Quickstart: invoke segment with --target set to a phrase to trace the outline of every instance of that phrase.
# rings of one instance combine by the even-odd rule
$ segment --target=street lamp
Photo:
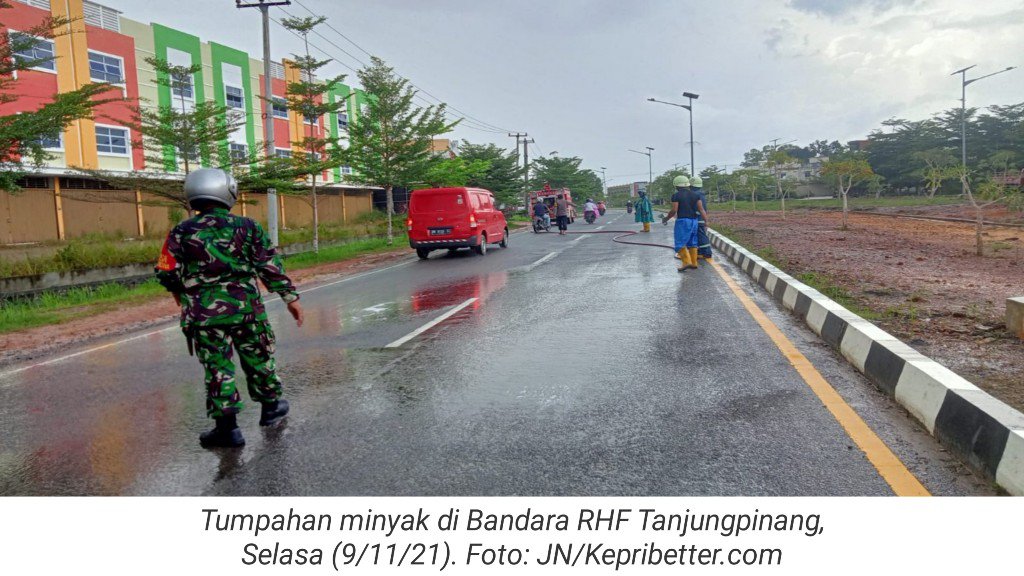
[[[689,121],[690,136],[689,143],[691,150],[691,176],[696,175],[695,168],[694,154],[693,123],[693,116],[692,112],[693,108],[693,100],[699,98],[698,94],[688,92],[684,92],[683,96],[689,99],[689,104],[681,104],[663,101],[652,98],[648,98],[648,101],[655,102],[678,107],[686,109],[689,113]]]
[[[962,140],[962,166],[966,175],[966,86],[977,81],[1015,69],[1017,67],[1011,66],[999,71],[983,76],[967,80],[966,75],[967,71],[977,66],[976,64],[951,73],[951,77],[961,73],[962,79],[961,136]],[[962,193],[966,195],[966,183],[962,181]]]
[[[606,167],[600,167],[600,169],[602,173],[602,182],[603,188],[602,192],[604,197],[607,198],[607,188],[606,177],[605,170],[606,172]]]
[[[648,156],[649,161],[649,173],[648,188],[650,187],[653,181],[652,158],[653,147],[646,147],[647,152],[637,151],[638,150],[629,149],[629,151],[639,154]]]

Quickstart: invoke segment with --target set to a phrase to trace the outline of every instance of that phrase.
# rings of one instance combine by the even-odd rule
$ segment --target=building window
[[[352,173],[352,171],[351,166],[346,165],[342,165],[344,166],[341,166],[341,170],[342,174],[346,174],[347,175]]]
[[[123,128],[96,126],[96,133],[97,151],[100,153],[116,155],[128,155],[128,130]]]
[[[319,117],[315,115],[310,115],[304,114],[304,123],[308,125],[311,124],[317,127],[318,123]]]
[[[52,71],[56,71],[54,55],[54,41],[38,38],[15,32],[9,32],[9,43],[18,45],[18,49],[13,55],[19,64],[26,65],[33,69]]]
[[[193,80],[190,74],[175,76],[172,80],[171,90],[174,97],[182,98],[190,100],[194,99]]]
[[[39,137],[37,141],[45,150],[63,150],[62,135],[59,131],[57,133],[50,135],[44,135]]]
[[[337,117],[338,129],[342,131],[348,131],[348,117],[347,113],[343,112],[338,112]]]
[[[248,152],[246,144],[234,143],[229,143],[229,149],[231,160],[235,162],[245,162],[248,158]]]
[[[805,178],[811,178],[812,176],[812,172],[810,171],[805,171],[804,174]]]
[[[225,86],[225,100],[228,107],[239,109],[244,109],[244,95],[242,89],[234,86]]]
[[[89,60],[90,76],[93,81],[115,84],[124,84],[123,65],[122,58],[109,56],[95,52],[89,50],[88,54]]]
[[[37,189],[47,189],[51,187],[50,180],[48,177],[41,177],[27,176],[18,180],[17,185],[22,188]]]
[[[274,97],[272,100],[272,112],[275,117],[287,119],[288,117],[288,113],[287,102],[282,98]]]
[[[292,154],[292,150],[288,149],[275,148],[275,156],[279,158],[291,158]]]
[[[43,9],[48,11],[51,10],[50,0],[18,0],[21,2],[30,6]]]
[[[111,8],[94,3],[87,0],[83,2],[83,9],[84,19],[87,24],[99,27],[119,33],[120,29],[119,16],[120,12]]]

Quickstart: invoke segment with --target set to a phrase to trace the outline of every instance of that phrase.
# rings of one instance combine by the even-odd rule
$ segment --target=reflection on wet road
[[[278,301],[269,306],[278,341],[277,361],[293,411],[282,425],[269,429],[257,427],[258,410],[250,406],[238,417],[248,443],[243,450],[206,451],[199,447],[196,435],[207,427],[200,368],[174,327],[128,339],[92,343],[82,349],[105,347],[47,364],[0,368],[0,494],[481,494],[889,494],[888,487],[843,432],[710,268],[679,276],[667,251],[613,244],[609,236],[513,235],[510,248],[478,256],[466,251],[407,262],[378,272],[329,282],[305,291],[306,326],[296,329]],[[969,488],[936,470],[938,492],[963,493]],[[825,355],[826,376],[856,381],[850,371]],[[939,450],[924,440],[901,448],[927,460]],[[606,230],[636,226],[622,214],[612,214]],[[658,228],[652,236],[663,242],[671,230]]]

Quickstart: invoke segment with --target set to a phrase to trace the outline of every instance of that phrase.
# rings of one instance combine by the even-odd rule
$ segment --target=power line
[[[506,131],[491,128],[469,119],[458,116],[449,112],[451,106],[446,106],[445,114],[447,121],[453,121],[458,120],[462,126],[471,129],[489,133],[503,133]],[[359,71],[337,57],[311,41],[310,45],[321,53],[337,62],[355,73]],[[296,37],[301,38],[301,35],[289,29],[276,19],[272,19],[276,24]],[[435,104],[416,94],[415,97],[428,106],[434,106]],[[338,46],[327,38],[326,40],[331,44],[336,47]],[[361,62],[357,58],[357,62]]]
[[[509,130],[488,122],[479,119],[445,102],[406,78],[412,86],[425,95],[430,97],[438,103],[442,103],[446,104],[447,108],[460,115],[466,120],[470,120],[482,127],[489,128],[502,133],[509,132]],[[345,35],[327,21],[325,23],[326,27],[334,32],[367,55],[373,57],[373,55],[357,43]],[[363,65],[366,66],[367,64],[318,32],[314,29],[313,33],[322,38],[333,46]],[[304,4],[296,0],[296,4],[300,6],[313,16],[321,16],[314,12]]]

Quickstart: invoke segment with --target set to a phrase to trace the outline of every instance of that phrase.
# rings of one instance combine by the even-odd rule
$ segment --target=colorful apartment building
[[[17,73],[18,100],[0,106],[1,115],[31,110],[57,93],[72,90],[91,82],[107,82],[121,89],[121,100],[100,106],[93,119],[75,121],[61,134],[43,140],[52,160],[25,179],[25,191],[16,195],[0,193],[0,243],[64,239],[91,232],[118,232],[131,236],[162,233],[174,215],[137,194],[134,208],[123,197],[124,191],[103,190],[102,185],[68,169],[78,167],[117,171],[173,171],[182,167],[172,150],[166,151],[163,165],[147,165],[143,150],[129,126],[132,106],[165,106],[173,103],[213,101],[244,113],[246,122],[221,144],[223,151],[241,157],[264,142],[265,120],[274,121],[276,153],[281,156],[306,153],[295,145],[311,130],[302,115],[284,106],[286,83],[297,79],[299,73],[286,58],[272,64],[272,98],[278,102],[268,108],[263,91],[263,62],[243,51],[159,24],[143,24],[109,7],[86,0],[12,0],[10,9],[0,9],[0,33],[19,34],[53,15],[72,19],[69,32],[50,39],[39,39],[26,58],[49,59],[33,69]],[[335,212],[341,218],[370,209],[369,187],[346,184],[347,166],[322,174],[328,222]],[[314,129],[327,132],[347,147],[347,125],[366,104],[366,93],[341,84],[327,97],[347,104],[341,111],[319,118]],[[145,59],[161,59],[176,65],[203,65],[188,85],[173,89],[157,82],[157,73]],[[311,209],[282,196],[280,211],[297,226],[311,219]],[[238,209],[260,219],[266,216],[265,198],[252,197]],[[340,208],[332,207],[332,195],[341,195]],[[95,205],[117,196],[101,210]]]

